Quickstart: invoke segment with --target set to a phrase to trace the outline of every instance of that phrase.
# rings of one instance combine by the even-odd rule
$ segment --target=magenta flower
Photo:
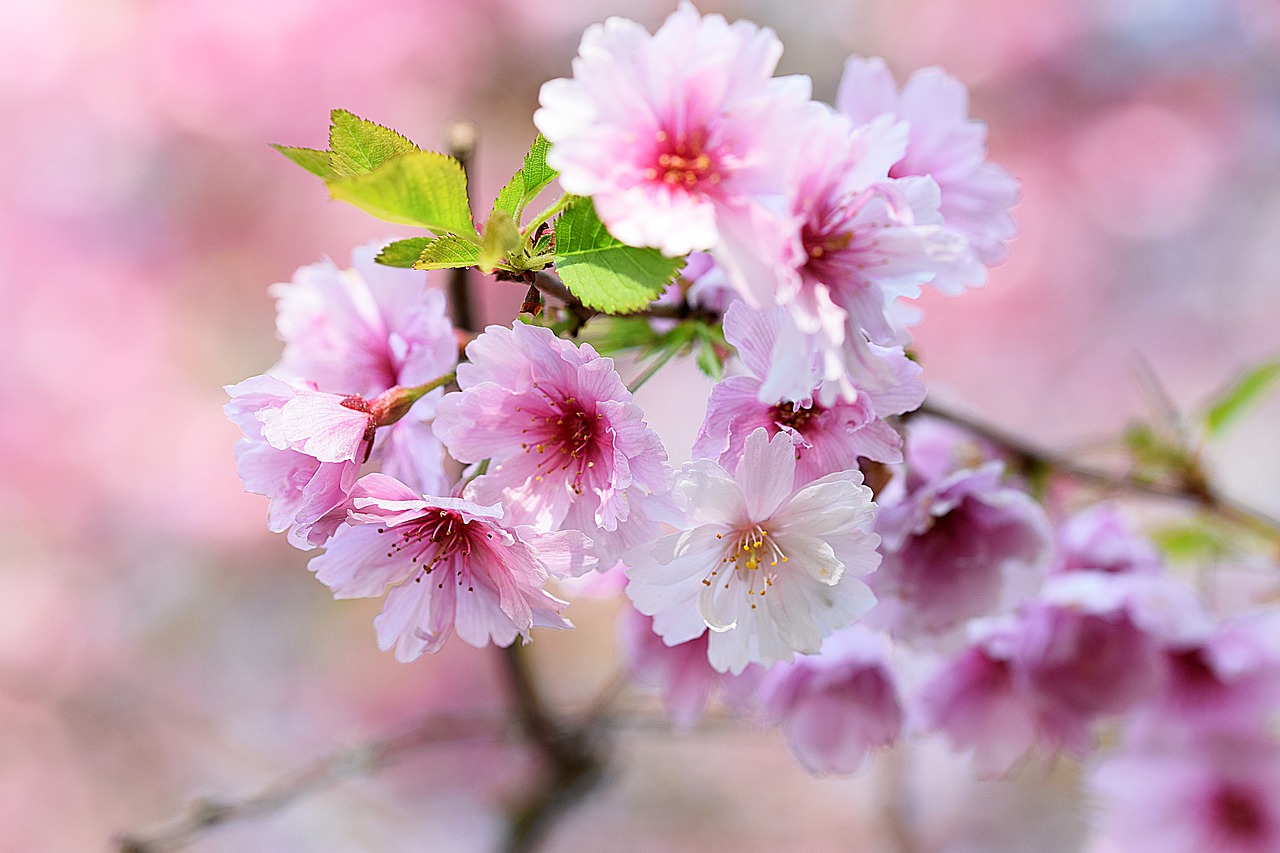
[[[1007,243],[1018,231],[1008,210],[1018,201],[1018,185],[1005,169],[986,160],[986,125],[968,118],[968,95],[963,83],[935,67],[915,72],[900,92],[882,60],[852,57],[847,61],[836,101],[839,110],[861,125],[886,115],[905,120],[910,128],[905,153],[890,171],[892,177],[929,176],[941,190],[940,214],[948,227],[965,239],[978,259],[988,266],[1001,262],[1007,254]]]
[[[943,637],[973,618],[1011,609],[1040,582],[1039,566],[1049,557],[1050,537],[1048,522],[1041,507],[1025,493],[1002,484],[1002,464],[994,461],[972,469],[948,470],[952,462],[936,467],[926,433],[913,430],[908,439],[908,476],[895,480],[882,493],[877,529],[883,540],[884,562],[872,581],[881,603],[877,618],[900,636],[922,639]],[[918,436],[923,446],[914,445]]]
[[[1026,687],[1016,675],[1014,654],[1019,640],[1019,622],[1009,617],[970,623],[971,645],[946,664],[926,682],[913,702],[923,728],[943,732],[956,751],[970,751],[975,774],[984,778],[1004,775],[1028,755],[1052,756],[1064,749],[1078,757],[1087,753],[1090,743],[1088,719],[1048,702]]]
[[[511,328],[491,326],[466,348],[469,361],[457,367],[461,393],[446,395],[438,405],[435,431],[454,457],[467,463],[490,459],[488,472],[471,482],[466,496],[484,504],[501,502],[513,519],[548,529],[577,529],[592,537],[603,570],[611,567],[622,552],[657,535],[657,527],[641,506],[647,494],[665,492],[670,477],[665,450],[615,370],[612,360],[600,357],[593,348],[558,338],[548,329],[517,322]]]
[[[1039,695],[1081,715],[1096,716],[1125,712],[1153,698],[1167,676],[1165,650],[1185,647],[1208,638],[1210,623],[1193,594],[1165,578],[1079,571],[1053,575],[1026,611],[1017,655],[1019,672]]]
[[[890,645],[886,637],[856,625],[828,636],[817,655],[800,657],[790,663],[775,664],[764,675],[757,694],[767,721],[780,725],[790,750],[804,768],[814,774],[851,774],[863,766],[870,750],[891,746],[900,735],[905,717],[890,666]]]
[[[672,499],[688,520],[689,528],[662,538],[652,547],[634,550],[624,558],[629,568],[627,593],[640,612],[654,617],[654,629],[670,646],[692,640],[709,628],[708,657],[716,671],[740,674],[750,662],[768,664],[792,659],[794,652],[817,653],[826,634],[850,624],[871,607],[875,599],[860,578],[878,565],[877,537],[869,532],[875,508],[859,470],[841,471],[796,488],[794,447],[787,436],[777,435],[771,441],[763,428],[747,437],[742,457],[732,477],[713,460],[697,459],[683,467],[672,490]]]
[[[510,645],[518,635],[527,639],[531,627],[571,628],[559,613],[566,604],[543,589],[549,578],[580,575],[595,565],[586,553],[587,539],[575,531],[548,533],[529,527],[504,525],[502,508],[455,498],[423,496],[385,474],[370,474],[360,479],[352,493],[349,520],[330,539],[325,553],[312,559],[308,568],[340,598],[373,597],[387,593],[383,611],[374,621],[379,647],[385,651],[395,646],[397,660],[407,662],[440,649],[453,632],[471,646]]]
[[[544,83],[533,122],[552,144],[547,162],[560,172],[559,181],[565,192],[592,197],[598,214],[613,235],[631,245],[656,247],[672,257],[715,247],[719,242],[719,220],[728,210],[749,205],[751,197],[778,189],[777,165],[790,143],[796,117],[806,106],[810,89],[807,77],[772,78],[782,47],[772,31],[741,20],[731,25],[718,15],[701,16],[685,1],[652,36],[634,22],[616,17],[586,29],[573,65],[573,77]]]
[[[756,313],[740,302],[733,305],[724,318],[725,339],[736,347],[748,374],[729,377],[713,386],[705,419],[692,447],[695,456],[716,459],[727,471],[734,471],[748,435],[762,427],[771,435],[785,432],[795,445],[797,482],[809,482],[830,473],[854,467],[859,457],[884,462],[901,462],[902,437],[884,419],[917,408],[925,396],[925,385],[918,378],[921,369],[898,348],[872,347],[898,381],[890,390],[869,392],[859,389],[852,401],[837,397],[824,406],[817,387],[798,400],[776,400],[765,394],[765,383],[780,324],[786,322],[781,309]]]
[[[377,421],[366,400],[295,387],[271,376],[257,376],[225,389],[232,398],[223,411],[244,432],[235,449],[239,473],[247,491],[269,497],[268,528],[274,532],[288,531],[290,543],[305,550],[324,543],[342,521],[346,500],[357,479],[359,468],[370,452]]]
[[[1104,807],[1100,834],[1126,853],[1272,853],[1280,849],[1280,749],[1272,739],[1212,737],[1170,749],[1141,749],[1127,751],[1100,765],[1090,778],[1092,792]]]
[[[323,391],[372,399],[391,388],[421,385],[452,371],[457,360],[457,342],[447,315],[444,293],[430,286],[425,272],[392,268],[373,262],[379,246],[365,246],[352,251],[352,269],[341,270],[329,260],[298,269],[291,282],[273,285],[270,292],[277,300],[277,329],[286,346],[282,358],[270,373],[310,384]],[[422,397],[404,417],[379,432],[370,458],[385,472],[426,493],[441,493],[450,487],[442,465],[442,450],[429,425],[442,390],[435,390]]]

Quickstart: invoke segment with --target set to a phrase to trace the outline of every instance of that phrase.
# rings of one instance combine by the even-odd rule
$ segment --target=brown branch
[[[547,766],[539,782],[531,792],[511,809],[508,821],[508,833],[502,848],[505,853],[527,853],[536,849],[548,832],[553,821],[591,792],[602,780],[606,762],[604,749],[601,742],[607,702],[601,704],[580,723],[571,726],[548,713],[534,682],[527,653],[522,643],[518,641],[501,651],[504,668],[511,691],[515,717],[528,741],[540,754]]]
[[[916,412],[952,423],[997,446],[1013,458],[1014,463],[1024,468],[1047,470],[1087,483],[1140,496],[1193,504],[1204,510],[1273,542],[1280,543],[1280,520],[1219,493],[1199,474],[1171,482],[1146,479],[1133,472],[1118,473],[1082,464],[1038,446],[1018,435],[936,403],[926,402]]]
[[[222,824],[271,816],[305,796],[354,777],[370,775],[403,759],[417,750],[434,744],[463,741],[484,737],[502,739],[511,733],[511,723],[488,718],[433,715],[404,730],[355,747],[339,751],[271,784],[258,793],[238,800],[200,799],[194,802],[186,815],[175,818],[159,829],[148,832],[122,834],[114,842],[119,853],[163,853],[180,849],[205,832]]]

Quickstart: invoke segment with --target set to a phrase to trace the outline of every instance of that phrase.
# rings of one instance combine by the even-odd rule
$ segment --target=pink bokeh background
[[[242,492],[230,450],[238,432],[222,415],[223,385],[264,370],[279,356],[267,286],[326,254],[343,264],[353,246],[398,232],[327,198],[319,182],[282,159],[266,143],[323,146],[328,109],[343,106],[439,148],[450,119],[471,119],[480,131],[473,195],[492,199],[529,144],[540,82],[566,74],[582,28],[613,13],[658,25],[671,4],[630,0],[535,4],[504,0],[280,0],[0,0],[0,402],[0,583],[0,851],[105,850],[115,832],[157,824],[201,795],[243,796],[310,759],[438,709],[490,714],[503,700],[494,654],[458,644],[407,667],[376,651],[371,623],[377,602],[336,602],[304,569],[306,557],[264,530],[265,500]],[[830,101],[848,53],[881,54],[898,74],[940,63],[972,87],[972,113],[989,123],[991,154],[1022,181],[1021,236],[986,288],[957,299],[929,298],[916,338],[933,394],[1054,447],[1114,438],[1128,421],[1151,416],[1142,391],[1152,375],[1186,413],[1241,369],[1280,348],[1280,15],[1269,0],[818,0],[789,6],[746,0],[699,6],[775,27],[787,47],[781,71],[813,75],[817,96]],[[778,734],[729,725],[680,737],[649,725],[621,733],[609,783],[557,827],[550,849],[702,850],[894,850],[883,815],[907,801],[925,851],[1097,851],[1073,765],[1027,770],[1013,780],[980,783],[939,744],[924,740],[880,760],[863,779],[811,780],[787,754]],[[271,818],[218,829],[191,846],[198,851],[489,850],[500,833],[502,809],[528,780],[529,762],[518,749],[467,744],[420,751],[390,771],[315,795]],[[559,702],[582,703],[616,670],[611,602],[581,601],[569,611],[580,631],[536,637],[534,659]],[[1227,492],[1280,513],[1280,403],[1273,396],[1209,450],[1211,465]],[[671,366],[639,395],[676,462],[686,458],[702,410],[686,404],[709,387],[691,365]],[[486,321],[509,322],[523,294],[516,286],[476,278],[476,301]]]

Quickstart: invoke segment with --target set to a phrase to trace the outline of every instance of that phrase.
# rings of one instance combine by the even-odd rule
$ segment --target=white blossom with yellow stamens
[[[875,603],[874,596],[861,578],[879,565],[878,536],[870,531],[876,508],[858,470],[836,472],[796,489],[794,447],[784,434],[770,440],[766,429],[757,429],[746,440],[743,456],[733,477],[714,461],[701,458],[683,466],[671,495],[687,520],[687,528],[627,554],[628,594],[640,612],[654,617],[654,630],[670,646],[696,638],[709,629],[708,658],[717,671],[739,673],[751,662],[766,664],[792,659],[795,652],[815,654],[828,633],[852,623]]]

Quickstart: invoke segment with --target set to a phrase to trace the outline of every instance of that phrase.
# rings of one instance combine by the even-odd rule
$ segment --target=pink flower
[[[748,205],[750,197],[777,190],[777,164],[789,145],[795,117],[803,110],[809,96],[809,80],[802,77],[772,78],[782,47],[773,32],[743,21],[730,25],[719,15],[702,16],[685,1],[652,36],[634,22],[614,17],[585,31],[573,67],[573,77],[544,83],[534,122],[552,144],[547,163],[560,171],[560,184],[567,193],[592,196],[599,216],[614,236],[631,245],[656,247],[672,257],[714,247],[719,241],[719,218],[732,207]]]
[[[1020,627],[1016,619],[1006,618],[970,622],[971,645],[945,665],[926,682],[914,701],[924,729],[942,731],[957,751],[971,750],[974,772],[983,779],[1007,774],[1025,756],[1035,753],[1048,757],[1063,749],[1082,757],[1090,747],[1088,720],[1044,700],[1023,685],[1015,672],[1015,654]]]
[[[707,657],[708,641],[706,632],[690,640],[669,646],[652,629],[652,619],[628,607],[621,617],[620,635],[623,655],[629,673],[636,681],[659,689],[673,727],[680,731],[689,731],[700,721],[710,700],[718,688],[723,688],[730,704],[743,705],[762,671],[757,667],[750,667],[740,676],[727,675],[712,668]]]
[[[765,428],[772,435],[785,432],[795,445],[797,482],[809,482],[832,472],[853,467],[859,457],[884,462],[901,462],[901,436],[884,419],[916,408],[924,398],[925,386],[918,378],[921,369],[898,348],[872,348],[898,380],[890,390],[870,392],[858,389],[852,401],[837,397],[828,405],[821,404],[819,390],[815,387],[799,399],[777,401],[764,392],[780,324],[786,322],[781,308],[760,314],[740,302],[733,305],[723,319],[726,340],[735,346],[749,375],[730,376],[713,386],[705,419],[693,444],[693,455],[716,459],[728,472],[735,469],[747,436],[757,428]]]
[[[795,652],[817,653],[826,634],[850,624],[872,606],[874,598],[858,576],[868,574],[878,564],[877,537],[869,532],[874,512],[871,494],[856,469],[838,472],[796,489],[794,448],[788,437],[758,429],[746,439],[743,456],[733,477],[712,460],[702,459],[686,464],[676,479],[671,496],[691,527],[664,537],[651,547],[633,551],[625,557],[630,581],[626,591],[639,611],[654,617],[654,629],[670,646],[696,638],[709,627],[708,657],[716,671],[740,674],[751,661],[766,664],[792,659]]]
[[[510,645],[518,634],[527,639],[531,627],[572,627],[558,614],[565,605],[542,588],[550,577],[576,576],[592,568],[595,561],[586,555],[587,539],[575,531],[548,533],[525,526],[506,526],[501,506],[482,506],[463,499],[422,496],[387,475],[371,474],[360,479],[352,493],[350,517],[329,542],[325,553],[312,559],[308,567],[340,598],[373,597],[387,593],[383,611],[374,621],[380,648],[385,651],[395,646],[397,660],[407,662],[440,649],[453,632],[471,646]]]
[[[899,479],[882,493],[877,529],[883,539],[884,562],[872,582],[881,603],[877,618],[899,635],[919,639],[944,637],[969,619],[1011,609],[1037,586],[1040,576],[1036,568],[1049,557],[1050,536],[1047,519],[1038,504],[1025,493],[1002,484],[1002,463],[992,462],[977,468],[954,471],[939,479],[905,485]],[[908,443],[909,466],[914,452]]]
[[[424,384],[452,371],[457,360],[457,342],[447,316],[444,293],[429,286],[426,272],[391,268],[374,262],[379,246],[365,246],[352,251],[352,269],[342,270],[328,260],[298,269],[291,282],[274,285],[269,292],[277,299],[277,329],[286,346],[282,358],[270,373],[308,383],[323,391],[372,397],[397,386],[408,387]],[[379,432],[371,457],[387,473],[425,492],[438,493],[450,486],[443,470],[441,446],[430,430],[435,404],[443,392],[437,389],[422,397],[402,419]]]
[[[1001,262],[1007,254],[1006,243],[1017,231],[1009,210],[1018,200],[1017,182],[1001,167],[986,160],[986,125],[968,118],[968,93],[961,82],[936,67],[915,72],[900,92],[882,60],[852,57],[847,61],[836,101],[839,110],[860,125],[886,115],[905,120],[910,128],[905,153],[889,172],[893,177],[930,176],[941,190],[940,213],[945,224],[968,242],[975,255],[987,266]]]
[[[357,479],[359,467],[370,451],[377,421],[366,401],[292,386],[272,376],[256,376],[224,389],[233,397],[223,410],[245,435],[236,444],[238,472],[249,492],[269,497],[268,528],[274,532],[288,531],[290,543],[304,550],[324,543],[342,521],[344,504]]]
[[[1073,516],[1059,528],[1057,535],[1058,545],[1053,571],[1093,570],[1117,573],[1160,574],[1163,570],[1163,564],[1157,551],[1149,541],[1135,535],[1115,506],[1103,503],[1095,505]]]
[[[1100,834],[1127,853],[1273,853],[1280,849],[1280,749],[1272,739],[1212,737],[1171,749],[1144,749],[1127,751],[1100,765],[1090,778],[1092,793],[1105,806]]]
[[[1080,571],[1052,575],[1025,614],[1022,634],[1017,652],[1019,671],[1032,690],[1063,707],[1086,716],[1122,713],[1153,697],[1167,676],[1165,649],[1189,646],[1208,637],[1210,623],[1193,594],[1165,578]]]
[[[516,322],[512,328],[491,326],[466,348],[469,361],[457,367],[461,393],[446,395],[438,405],[435,431],[454,457],[467,463],[490,459],[488,471],[469,484],[467,497],[483,503],[501,502],[514,519],[546,529],[574,529],[592,536],[602,569],[610,568],[623,551],[657,535],[658,529],[641,506],[647,494],[665,492],[670,475],[661,441],[648,427],[609,358],[601,358],[591,346],[559,339],[548,329]]]
[[[856,625],[827,637],[818,655],[798,658],[791,663],[776,664],[765,673],[757,693],[767,721],[780,724],[790,750],[804,768],[814,774],[848,774],[856,772],[864,763],[870,750],[890,746],[901,734],[904,718],[890,665],[890,647],[887,637]]]

